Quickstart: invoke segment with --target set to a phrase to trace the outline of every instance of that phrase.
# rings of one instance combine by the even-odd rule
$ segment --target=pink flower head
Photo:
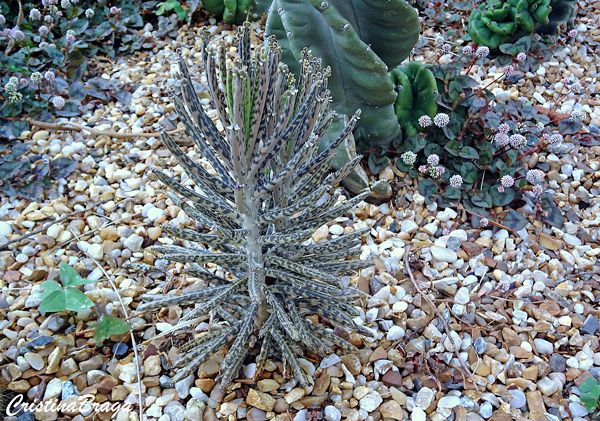
[[[512,65],[508,65],[503,68],[503,71],[506,76],[509,76],[513,74],[514,73],[514,69]]]
[[[569,37],[573,37],[577,36],[578,32],[576,29],[571,29],[573,30],[569,31],[568,35]]]
[[[510,187],[514,185],[514,179],[513,177],[509,175],[504,175],[500,180],[501,183],[503,187]]]
[[[501,123],[498,128],[498,130],[500,133],[507,134],[510,130],[510,126],[506,123]]]
[[[517,56],[517,60],[520,62],[525,61],[527,57],[527,56],[524,52],[520,52]]]
[[[423,128],[429,127],[432,123],[432,119],[427,115],[424,115],[420,117],[418,121],[420,126]]]

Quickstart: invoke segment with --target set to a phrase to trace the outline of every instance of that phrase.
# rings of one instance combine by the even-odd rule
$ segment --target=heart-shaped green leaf
[[[66,305],[66,309],[72,311],[83,311],[95,305],[84,293],[73,287],[65,288],[64,297]]]
[[[39,312],[58,312],[62,311],[66,309],[66,302],[65,293],[62,289],[56,290],[47,296],[42,302],[39,307]]]
[[[78,285],[82,285],[92,283],[97,281],[91,280],[84,279],[77,273],[73,267],[62,261],[59,265],[59,270],[60,278],[64,287],[68,287]]]
[[[116,335],[123,334],[129,332],[131,328],[129,324],[122,320],[118,318],[112,316],[104,315],[100,319],[95,328],[94,339],[99,345],[103,339],[110,339],[110,335]]]

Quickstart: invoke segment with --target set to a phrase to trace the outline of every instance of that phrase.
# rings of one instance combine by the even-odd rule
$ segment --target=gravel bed
[[[64,261],[95,282],[82,288],[104,313],[119,316],[117,293],[110,287],[96,261],[113,277],[119,294],[134,316],[128,321],[146,344],[140,347],[144,417],[163,421],[245,419],[252,421],[367,420],[457,421],[502,420],[589,420],[576,388],[591,376],[600,378],[598,236],[600,221],[600,146],[582,146],[578,139],[567,137],[562,147],[532,155],[530,159],[548,166],[549,185],[567,221],[562,232],[537,220],[531,203],[522,207],[531,224],[519,232],[472,229],[465,213],[425,205],[414,180],[391,165],[376,177],[391,181],[395,196],[381,205],[362,202],[356,209],[317,230],[310,241],[317,242],[369,226],[361,256],[376,263],[348,282],[364,293],[356,322],[374,331],[376,340],[350,333],[348,340],[361,349],[359,355],[334,354],[320,361],[311,354],[301,360],[305,370],[314,377],[315,384],[304,388],[283,377],[281,362],[269,361],[259,382],[253,383],[255,364],[245,365],[231,392],[223,396],[214,384],[224,352],[218,353],[201,367],[199,379],[191,375],[171,388],[165,386],[181,340],[152,337],[174,325],[185,312],[178,306],[143,316],[134,313],[141,293],[191,289],[197,279],[181,276],[182,265],[159,259],[148,247],[154,244],[173,244],[173,239],[158,227],[166,222],[176,227],[194,227],[194,222],[168,199],[161,184],[148,171],[154,167],[165,168],[180,180],[183,171],[156,138],[113,138],[74,131],[32,130],[19,138],[34,143],[31,152],[49,158],[65,156],[80,162],[76,172],[59,182],[42,203],[0,198],[0,244],[38,228],[50,220],[104,201],[92,210],[76,215],[0,252],[0,364],[12,391],[24,394],[28,400],[70,402],[91,393],[96,401],[137,405],[139,385],[134,357],[126,335],[112,338],[111,346],[96,347],[88,328],[98,318],[93,310],[71,314],[39,314],[41,282],[58,278],[58,264]],[[196,72],[200,61],[198,28],[182,27],[176,40],[158,40],[158,48],[141,58],[102,64],[105,78],[139,84],[129,105],[107,104],[70,121],[120,133],[142,133],[159,121],[169,129],[180,127],[166,88],[174,82],[174,52],[179,46]],[[561,49],[537,71],[508,86],[501,82],[490,85],[499,100],[525,98],[547,108],[552,107],[566,78],[579,80],[584,89],[578,96],[564,99],[555,109],[563,114],[584,110],[584,132],[595,138],[600,126],[600,86],[597,69],[600,35],[600,3],[581,1],[575,43]],[[407,257],[417,282],[435,303],[451,331],[450,338],[433,310],[421,298],[403,270]],[[87,419],[91,411],[36,412],[37,420]],[[502,72],[493,66],[474,67],[471,75],[486,85]],[[433,29],[423,35],[432,39],[417,60],[430,63],[437,57]],[[231,43],[233,30],[211,19],[210,31]],[[478,390],[466,382],[454,349],[473,371]],[[115,420],[139,420],[137,411],[119,411]],[[148,265],[146,272],[130,266],[132,262]],[[18,421],[33,420],[33,413],[23,413]],[[110,412],[101,412],[99,419],[110,419]],[[208,94],[201,92],[202,102],[208,104]],[[190,155],[203,159],[190,147]]]

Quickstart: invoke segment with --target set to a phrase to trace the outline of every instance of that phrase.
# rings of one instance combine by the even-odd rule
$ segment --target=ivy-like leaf
[[[474,184],[477,180],[477,167],[473,164],[469,162],[467,162],[462,164],[461,169],[461,175],[463,179],[464,182],[468,184]]]
[[[577,133],[581,128],[583,124],[579,121],[574,120],[570,118],[568,118],[561,121],[560,121],[558,126],[559,130],[560,133],[564,135],[573,134]]]
[[[492,199],[492,204],[495,206],[504,206],[509,204],[513,201],[515,197],[515,193],[514,189],[510,188],[505,188],[501,194],[498,190],[499,185],[495,185],[491,187],[490,192]]]
[[[438,185],[433,181],[429,179],[421,179],[418,183],[419,191],[425,198],[427,202],[429,199],[429,203],[432,203],[434,199],[438,194]]]
[[[84,279],[77,273],[73,267],[62,261],[59,265],[59,272],[61,281],[64,287],[68,287],[78,285],[82,285],[92,283],[98,281],[92,280],[88,280]]]

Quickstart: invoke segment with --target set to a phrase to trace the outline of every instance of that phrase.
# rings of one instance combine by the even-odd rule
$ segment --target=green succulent
[[[282,59],[296,75],[299,71],[298,62],[302,57],[304,49],[309,49],[313,55],[321,59],[324,67],[329,67],[333,70],[328,84],[333,101],[332,108],[339,113],[351,116],[357,108],[362,110],[361,118],[354,133],[358,145],[386,149],[395,141],[401,139],[401,129],[394,115],[394,103],[397,97],[388,71],[397,66],[409,55],[419,36],[420,25],[416,11],[403,0],[378,1],[370,0],[274,0],[267,20],[266,33],[275,35],[283,50]]]
[[[428,66],[416,61],[413,61],[404,66],[399,66],[390,73],[398,95],[394,105],[395,113],[406,137],[416,136],[420,129],[418,119],[425,115],[433,118],[437,112],[438,106],[436,102],[437,98],[437,86],[435,78]]]
[[[549,24],[549,16],[552,10],[551,0],[489,0],[481,5],[470,14],[467,27],[469,34],[476,44],[485,45],[495,50],[502,44],[513,41],[523,35],[534,32],[537,26]]]
[[[367,192],[341,203],[332,188],[360,162],[358,157],[335,172],[327,175],[337,147],[350,134],[358,118],[357,112],[334,142],[318,154],[319,139],[332,122],[333,114],[329,111],[328,70],[321,71],[317,58],[304,54],[297,84],[284,63],[280,62],[280,50],[274,38],[269,38],[263,47],[251,51],[249,30],[246,25],[239,29],[238,57],[228,67],[223,44],[208,44],[207,33],[203,34],[202,55],[209,91],[226,134],[221,135],[199,102],[183,57],[179,57],[181,97],[173,96],[175,107],[188,133],[217,174],[213,175],[188,157],[162,128],[160,137],[197,188],[184,186],[163,172],[155,172],[160,181],[173,191],[168,193],[172,201],[210,233],[164,226],[163,230],[185,241],[184,246],[164,245],[152,247],[168,260],[190,264],[185,272],[210,284],[207,288],[184,294],[146,294],[138,310],[144,311],[177,305],[196,304],[172,331],[206,320],[210,311],[218,322],[210,332],[199,335],[180,349],[183,355],[174,365],[179,368],[173,379],[174,383],[195,372],[211,355],[226,345],[230,348],[222,364],[222,387],[234,379],[249,352],[256,350],[257,377],[271,354],[285,362],[302,386],[311,382],[297,358],[303,347],[322,356],[331,353],[334,345],[350,352],[358,350],[325,326],[314,323],[304,316],[315,314],[325,316],[332,324],[370,335],[371,331],[355,324],[352,319],[360,313],[350,303],[360,296],[341,287],[341,277],[370,266],[370,262],[355,259],[360,253],[361,238],[368,230],[360,230],[316,244],[306,241],[320,226],[348,211],[367,196]],[[204,267],[204,263],[217,265],[232,276],[219,276]]]
[[[202,6],[210,13],[223,16],[223,21],[230,24],[237,23],[241,23],[248,19],[249,20],[258,20],[268,9],[271,3],[271,0],[202,0]]]

